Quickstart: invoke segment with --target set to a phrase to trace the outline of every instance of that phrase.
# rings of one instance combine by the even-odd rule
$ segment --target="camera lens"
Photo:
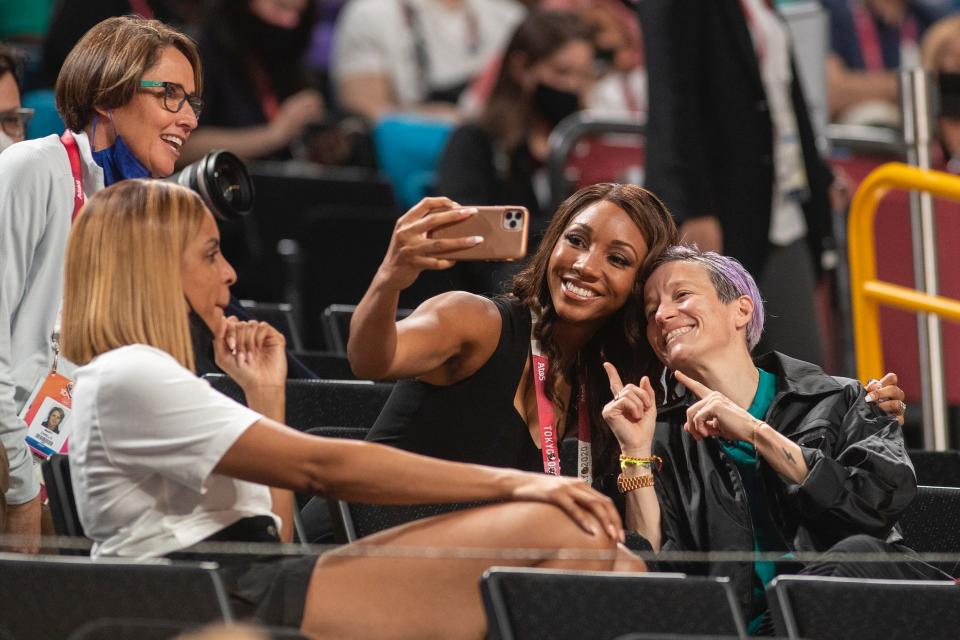
[[[254,190],[252,181],[242,160],[232,153],[224,150],[216,150],[208,153],[201,159],[168,178],[168,180],[189,188],[199,194],[209,209],[221,219],[229,220],[248,214],[252,208],[254,200]]]
[[[516,228],[518,224],[519,223],[515,220],[513,220],[511,219],[508,224],[511,229]]]

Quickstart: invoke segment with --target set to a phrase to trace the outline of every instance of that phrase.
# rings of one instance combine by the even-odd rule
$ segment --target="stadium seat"
[[[960,553],[960,488],[946,487],[920,486],[916,498],[899,521],[907,546],[921,553]],[[932,563],[956,578],[959,567],[957,562],[941,563]]]
[[[718,635],[745,637],[746,631],[728,579],[685,576],[681,574],[637,573],[623,574],[519,568],[493,567],[481,579],[481,592],[488,622],[488,637],[494,640],[610,640],[631,632]]]
[[[391,183],[398,202],[405,208],[411,206],[430,193],[435,181],[436,167],[452,129],[452,124],[447,121],[415,114],[393,114],[385,116],[378,121],[373,132],[378,164]]]
[[[173,640],[183,633],[195,630],[206,625],[201,625],[163,620],[121,619],[112,619],[108,618],[94,621],[84,625],[73,633],[67,640]],[[257,631],[261,631],[272,640],[307,640],[297,629],[273,627],[257,627]]]
[[[55,454],[42,463],[42,472],[49,500],[49,504],[55,532],[58,536],[62,536],[74,538],[86,538],[85,534],[77,512],[76,505],[69,468],[69,456],[61,454]],[[67,549],[62,552],[68,555],[88,555],[87,551]]]
[[[316,374],[318,378],[332,380],[354,380],[357,378],[353,374],[348,360],[344,354],[327,351],[296,351],[292,354],[306,367]]]
[[[333,525],[334,539],[336,543],[348,543],[384,530],[407,523],[460,510],[478,507],[490,503],[480,502],[401,505],[380,505],[348,502],[339,500],[329,500],[329,508]]]
[[[251,300],[239,300],[240,305],[255,319],[270,324],[284,335],[288,349],[299,351],[303,349],[303,342],[293,309],[289,303],[275,303],[259,302]]]
[[[889,640],[944,640],[955,638],[960,627],[960,587],[951,581],[876,580],[789,575],[776,577],[766,588],[767,598],[777,633],[792,639],[804,638],[808,640]]]
[[[346,355],[346,349],[349,336],[349,329],[352,316],[357,305],[333,304],[325,308],[322,313],[322,322],[325,342],[327,350],[336,353]],[[397,310],[397,320],[402,319],[410,315],[413,310],[401,308]]]
[[[322,496],[309,496],[301,494],[297,494],[298,507],[300,508],[300,516],[304,529],[304,540],[312,544],[334,544],[337,540],[328,500]],[[307,430],[308,434],[331,438],[358,440],[363,440],[369,429],[352,427],[320,427]]]
[[[233,619],[225,590],[214,563],[172,562],[164,559],[145,562],[102,560],[56,556],[26,556],[14,554],[0,554],[0,619],[17,640],[63,640],[84,624],[100,618],[122,618],[165,619],[188,623],[200,623]]]
[[[909,450],[908,452],[916,470],[918,484],[923,485],[946,487],[960,487],[960,451],[939,451]]]
[[[303,431],[315,427],[332,425],[350,427],[370,428],[378,416],[393,388],[392,383],[376,383],[368,381],[344,380],[288,380],[286,386],[286,424]],[[213,388],[240,402],[244,402],[244,396],[240,387],[225,374],[209,374],[203,377],[210,382]]]

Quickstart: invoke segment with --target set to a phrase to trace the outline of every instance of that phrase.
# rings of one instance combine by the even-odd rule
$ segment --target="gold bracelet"
[[[654,478],[652,474],[648,474],[626,478],[622,473],[618,476],[617,483],[619,493],[624,494],[642,488],[654,486]]]
[[[656,461],[658,471],[662,471],[663,461],[661,457],[654,455],[647,457],[634,457],[621,454],[619,457],[620,466],[622,471],[625,471],[628,466],[650,466]]]

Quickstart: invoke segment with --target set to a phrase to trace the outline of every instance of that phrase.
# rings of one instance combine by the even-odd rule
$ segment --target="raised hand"
[[[754,429],[762,423],[722,393],[713,390],[677,370],[676,379],[700,399],[687,410],[687,419],[683,428],[699,441],[706,437],[716,436],[731,440],[737,440],[754,443]]]
[[[866,402],[877,402],[880,409],[885,413],[896,418],[899,423],[903,426],[906,410],[905,393],[898,385],[898,376],[894,373],[888,372],[879,380],[872,380],[867,383],[866,390],[868,394],[866,398]]]
[[[425,198],[399,218],[396,224],[386,256],[378,271],[377,279],[398,291],[409,287],[423,270],[441,270],[449,268],[455,264],[454,260],[436,257],[450,252],[474,247],[482,242],[484,238],[477,236],[448,239],[430,239],[430,232],[440,227],[464,220],[477,212],[476,208],[460,208],[456,202],[444,197]]]
[[[639,386],[632,384],[624,385],[615,366],[606,361],[603,365],[607,374],[613,399],[604,406],[601,414],[617,439],[623,454],[643,456],[649,455],[652,443],[656,419],[655,396],[647,376],[641,379]]]
[[[535,473],[522,473],[524,480],[513,490],[512,499],[550,503],[558,506],[565,512],[584,530],[594,535],[603,533],[619,543],[624,541],[622,522],[615,506],[609,498],[593,489],[579,479],[559,477]]]
[[[243,321],[231,316],[221,319],[214,337],[214,352],[216,364],[245,391],[257,387],[282,387],[285,382],[287,371],[284,336],[268,323],[255,321]]]

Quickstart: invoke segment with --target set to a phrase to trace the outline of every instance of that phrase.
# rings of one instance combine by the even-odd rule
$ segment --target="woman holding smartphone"
[[[399,294],[424,270],[452,267],[456,252],[482,244],[480,238],[431,239],[431,231],[476,215],[445,198],[427,198],[399,219],[388,252],[352,318],[348,354],[355,373],[364,378],[400,380],[367,439],[442,458],[536,471],[561,472],[557,445],[566,433],[581,432],[583,461],[578,467],[596,467],[590,476],[608,471],[615,459],[607,429],[588,434],[590,424],[602,424],[599,411],[610,391],[600,364],[603,352],[628,371],[643,371],[652,355],[643,340],[635,283],[646,262],[676,240],[676,229],[668,211],[652,193],[633,185],[599,184],[580,190],[561,205],[534,254],[514,280],[512,295],[492,299],[460,291],[447,292],[424,302],[406,320],[395,321]]]

